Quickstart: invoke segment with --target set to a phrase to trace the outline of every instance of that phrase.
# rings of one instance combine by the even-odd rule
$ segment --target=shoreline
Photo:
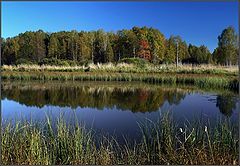
[[[226,76],[210,74],[175,74],[163,73],[159,74],[153,73],[139,73],[105,72],[70,72],[48,71],[2,71],[2,77],[1,75],[2,80],[42,80],[46,81],[50,80],[69,81],[104,81],[109,82],[113,81],[122,82],[143,82],[153,84],[189,85],[198,86],[196,87],[202,88],[225,89],[237,91],[239,87],[239,81],[237,76]]]

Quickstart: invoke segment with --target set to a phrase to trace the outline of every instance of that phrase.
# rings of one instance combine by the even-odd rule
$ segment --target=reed
[[[125,73],[162,73],[183,74],[204,74],[232,76],[237,76],[238,74],[238,68],[237,66],[225,67],[227,66],[205,65],[194,66],[190,65],[180,65],[180,66],[176,68],[175,65],[155,65],[148,63],[144,65],[131,64],[123,63],[114,64],[112,63],[107,63],[105,64],[90,64],[87,66],[59,66],[41,65],[43,66],[35,65],[24,65],[24,64],[13,66],[4,65],[1,67],[3,72],[4,71],[14,71],[31,72],[35,71],[54,72],[84,72],[86,68],[89,68],[90,73],[91,72],[102,72]]]
[[[41,164],[45,165],[60,164],[96,164],[100,165],[115,164],[193,164],[219,164],[217,165],[232,164],[237,165],[238,155],[239,155],[238,148],[239,139],[238,136],[238,126],[226,119],[219,120],[215,125],[198,120],[192,121],[184,121],[186,123],[178,124],[171,118],[170,114],[162,114],[156,123],[148,119],[143,122],[139,122],[139,126],[142,134],[140,141],[131,141],[125,138],[125,143],[119,144],[115,138],[101,134],[95,133],[93,129],[88,129],[81,123],[77,121],[72,124],[67,124],[63,116],[60,116],[55,124],[48,116],[44,122],[11,121],[5,122],[2,129],[2,164]]]
[[[140,73],[112,73],[104,72],[100,73],[92,72],[88,73],[82,72],[25,72],[7,71],[3,71],[2,74],[2,79],[7,80],[48,80],[71,81],[120,81],[129,82],[136,81],[154,84],[182,85],[192,85],[196,86],[200,88],[225,89],[233,90],[234,91],[238,90],[239,86],[239,81],[237,77],[233,77],[229,76],[228,77],[218,76],[199,75],[177,74],[172,74]]]

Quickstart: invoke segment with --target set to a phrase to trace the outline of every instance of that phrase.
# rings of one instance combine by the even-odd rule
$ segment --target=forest
[[[89,63],[106,63],[110,62],[115,63],[122,62],[127,59],[132,58],[141,58],[154,64],[173,64],[177,63],[188,64],[203,64],[236,65],[238,57],[238,44],[237,33],[233,27],[229,26],[218,36],[218,47],[211,53],[205,45],[197,46],[192,44],[188,44],[179,36],[171,36],[167,38],[157,29],[146,27],[134,27],[128,30],[126,29],[120,30],[115,33],[113,32],[106,32],[102,29],[95,31],[63,31],[52,33],[44,32],[43,30],[33,31],[28,31],[20,34],[14,37],[5,38],[1,38],[1,56],[2,54],[1,63],[3,65],[9,65],[28,64],[69,66],[82,65]]]

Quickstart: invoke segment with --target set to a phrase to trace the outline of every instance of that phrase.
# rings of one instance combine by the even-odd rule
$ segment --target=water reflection
[[[27,84],[12,84],[2,83],[2,98],[6,98],[9,100],[13,100],[18,102],[27,106],[36,106],[40,108],[44,107],[46,105],[51,105],[55,106],[76,108],[80,106],[81,107],[87,107],[96,108],[100,110],[104,108],[112,108],[116,106],[117,109],[126,110],[130,110],[133,112],[149,112],[156,111],[167,101],[170,105],[175,104],[177,105],[186,96],[186,92],[176,89],[151,88],[131,87],[114,87],[86,85],[78,85],[72,86],[71,84],[54,86],[54,84],[49,85],[45,84],[37,84],[30,86]]]
[[[107,108],[111,109],[115,108],[119,110],[129,110],[133,112],[153,112],[159,110],[166,102],[170,105],[179,105],[182,100],[189,94],[189,91],[176,88],[158,87],[160,86],[147,85],[139,83],[131,84],[107,83],[94,83],[72,82],[67,82],[63,83],[59,82],[2,82],[1,89],[2,87],[2,99],[13,100],[21,104],[28,106],[35,106],[39,108],[50,105],[53,106],[66,107],[70,107],[73,109],[79,107],[83,108],[88,107],[94,108],[100,110]],[[231,116],[234,109],[236,109],[237,98],[231,93],[222,94],[218,94],[213,97],[209,101],[216,103],[216,107],[220,110],[221,113],[227,116]]]
[[[223,93],[202,92],[198,90],[194,90],[189,87],[180,88],[167,86],[160,86],[141,83],[97,82],[40,82],[36,81],[26,82],[17,81],[13,82],[7,82],[1,83],[2,93],[2,124],[8,120],[22,120],[31,121],[29,120],[44,122],[47,115],[52,118],[55,125],[58,117],[63,113],[65,121],[70,124],[75,122],[75,116],[89,128],[93,128],[96,133],[107,133],[111,135],[115,135],[120,142],[124,140],[122,136],[138,140],[140,137],[138,122],[146,121],[146,118],[156,122],[163,112],[170,112],[173,118],[179,125],[183,125],[186,119],[192,121],[202,119],[206,121],[209,119],[212,125],[218,118],[225,119],[229,119],[234,122],[238,121],[237,111],[237,100],[234,94],[229,92]]]
[[[236,109],[237,99],[237,98],[232,97],[232,96],[228,94],[226,95],[218,95],[216,101],[217,99],[216,106],[217,107],[218,107],[221,113],[222,113],[227,116],[231,116],[233,112],[234,109]]]

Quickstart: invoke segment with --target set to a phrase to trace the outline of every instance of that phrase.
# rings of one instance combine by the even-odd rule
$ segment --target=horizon
[[[145,26],[157,29],[168,39],[171,35],[179,35],[188,45],[191,44],[198,46],[203,45],[207,46],[211,53],[217,46],[217,37],[221,34],[222,30],[230,26],[234,27],[234,28],[238,34],[238,1],[235,2],[2,2],[2,37],[5,38],[17,36],[19,34],[28,31],[36,31],[41,29],[45,32],[55,33],[61,31],[70,31],[74,30],[78,31],[95,31],[101,29],[107,32],[116,32],[123,29],[130,29],[135,26],[141,27]]]

